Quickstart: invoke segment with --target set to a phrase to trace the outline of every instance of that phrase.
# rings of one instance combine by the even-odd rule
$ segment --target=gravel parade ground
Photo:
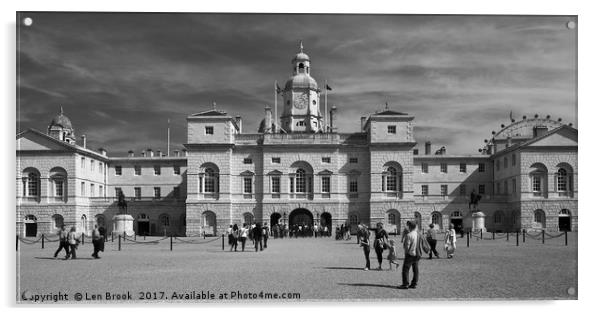
[[[568,233],[568,246],[564,246],[564,236],[543,241],[529,237],[517,247],[515,234],[506,242],[506,235],[497,234],[494,240],[472,238],[468,249],[465,238],[458,238],[456,256],[452,259],[445,259],[442,241],[437,246],[442,258],[430,260],[424,257],[420,261],[420,277],[417,289],[402,290],[397,288],[401,283],[401,269],[390,271],[385,251],[382,271],[363,271],[364,257],[353,235],[350,241],[337,241],[332,238],[268,239],[268,248],[261,252],[256,252],[251,241],[247,242],[246,252],[230,252],[226,241],[226,251],[222,251],[222,238],[188,238],[174,239],[172,252],[169,238],[145,244],[128,241],[122,243],[122,250],[118,252],[118,241],[107,242],[99,260],[91,258],[92,244],[88,239],[78,248],[78,260],[63,260],[64,251],[54,260],[53,255],[58,246],[57,242],[45,242],[45,249],[41,249],[41,243],[29,244],[20,242],[17,257],[17,300],[28,304],[33,299],[47,303],[116,303],[154,301],[183,302],[187,303],[233,301],[240,302],[261,301],[274,303],[294,300],[329,301],[352,300],[439,300],[475,299],[482,300],[515,299],[577,299],[577,233]],[[372,269],[378,267],[375,251],[371,249]],[[148,237],[145,242],[162,239],[158,237]],[[395,235],[399,253],[403,253],[399,246],[399,237]],[[139,236],[136,242],[144,242]],[[482,236],[491,238],[491,233]]]

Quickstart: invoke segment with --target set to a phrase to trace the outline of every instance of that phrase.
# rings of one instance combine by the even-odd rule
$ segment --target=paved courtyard
[[[135,303],[140,296],[154,298],[179,298],[191,302],[218,301],[220,293],[227,293],[228,299],[245,297],[238,294],[231,296],[233,291],[239,291],[241,295],[265,293],[294,293],[291,299],[314,300],[377,300],[463,299],[577,299],[577,233],[570,233],[568,246],[564,246],[564,238],[547,239],[545,243],[529,238],[517,248],[515,236],[506,241],[506,237],[497,236],[495,240],[471,240],[470,247],[466,248],[466,239],[458,238],[458,248],[454,259],[421,260],[418,289],[403,290],[395,289],[401,282],[401,268],[397,271],[363,271],[364,260],[362,251],[354,241],[336,241],[332,239],[270,239],[266,251],[256,253],[249,242],[245,253],[221,251],[221,239],[203,244],[189,243],[175,240],[171,252],[169,238],[156,244],[136,244],[126,241],[119,252],[117,240],[108,243],[100,261],[91,258],[91,243],[87,242],[78,249],[78,260],[55,260],[51,258],[58,244],[47,242],[43,250],[40,243],[30,244],[19,243],[17,290],[17,297],[31,297],[35,294],[49,294],[66,293],[71,303],[76,292],[91,296],[99,293],[105,303],[106,292],[117,294],[130,292]],[[202,293],[216,295],[214,300],[186,300],[185,294],[194,297]],[[183,238],[189,242],[208,242],[200,238]],[[377,266],[375,253],[372,249],[371,256],[373,268]],[[442,252],[442,243],[437,248]],[[386,260],[383,267],[388,268]],[[160,239],[155,237],[146,240]]]

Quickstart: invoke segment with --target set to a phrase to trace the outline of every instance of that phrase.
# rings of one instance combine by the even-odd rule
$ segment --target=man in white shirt
[[[418,280],[419,273],[418,264],[420,257],[417,252],[418,242],[418,234],[416,230],[416,223],[409,221],[407,224],[409,232],[405,236],[403,240],[403,247],[405,252],[405,256],[402,271],[402,284],[399,288],[401,289],[416,288]],[[411,283],[408,286],[409,271],[410,267],[412,268],[413,276]]]

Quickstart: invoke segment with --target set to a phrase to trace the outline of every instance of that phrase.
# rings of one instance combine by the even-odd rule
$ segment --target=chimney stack
[[[432,142],[428,141],[426,142],[425,143],[425,155],[430,155],[431,153],[431,143]]]
[[[82,147],[85,148],[86,148],[86,135],[82,135],[81,137],[82,143]]]
[[[337,109],[336,105],[334,105],[331,107],[329,119],[330,119],[330,132],[336,132],[337,130],[336,125],[335,127],[336,119],[336,113]]]
[[[156,156],[158,157],[162,157],[162,151],[161,150],[157,150],[156,152]]]
[[[148,150],[147,148],[147,157],[153,157],[154,155],[153,151],[151,151],[153,150],[149,148]]]
[[[98,151],[101,155],[106,156],[107,156],[107,151],[103,148],[99,148]]]
[[[186,149],[182,149],[182,156],[185,157],[187,156],[187,150]]]
[[[266,106],[264,110],[265,110],[264,126],[264,130],[261,132],[267,133],[271,133],[272,121],[272,115],[271,108],[268,106]]]
[[[446,147],[444,146],[443,145],[440,149],[440,151],[441,155],[445,155],[446,153]]]
[[[238,126],[239,130],[239,133],[242,134],[242,119],[240,115],[238,115],[235,117],[235,121]]]
[[[178,150],[174,150],[173,153],[173,154],[175,157],[179,157],[179,151]]]

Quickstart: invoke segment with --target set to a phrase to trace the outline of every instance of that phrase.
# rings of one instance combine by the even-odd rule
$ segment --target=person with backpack
[[[237,251],[239,235],[240,232],[238,227],[237,224],[234,224],[232,228],[232,241],[230,250],[231,252],[233,248],[236,253]]]
[[[264,251],[263,250],[262,238],[263,230],[261,226],[260,223],[255,223],[251,233],[253,237],[255,249],[257,253],[258,250]]]
[[[77,238],[76,229],[75,227],[72,227],[69,232],[67,236],[67,240],[69,244],[69,253],[66,258],[67,259],[71,258],[72,259],[76,259],[76,250],[78,246],[79,242],[79,238]]]
[[[264,242],[263,248],[267,248],[267,241],[269,237],[270,233],[270,230],[268,224],[266,223],[268,222],[264,223],[263,230],[262,235],[263,233],[263,244]]]
[[[243,224],[243,226],[241,230],[240,231],[240,237],[242,249],[241,251],[243,251],[244,253],[246,241],[249,235],[249,229],[247,228],[247,224]]]
[[[67,239],[68,237],[68,233],[65,229],[65,225],[61,225],[61,228],[58,233],[59,241],[59,247],[56,251],[53,258],[57,258],[58,255],[63,248],[66,252],[66,256],[65,258],[66,260],[69,256],[69,244]]]
[[[93,229],[92,234],[93,252],[92,257],[96,259],[100,259],[101,258],[98,256],[98,252],[102,249],[100,249],[101,243],[103,240],[104,236],[101,235],[97,225],[94,225],[94,231]]]

